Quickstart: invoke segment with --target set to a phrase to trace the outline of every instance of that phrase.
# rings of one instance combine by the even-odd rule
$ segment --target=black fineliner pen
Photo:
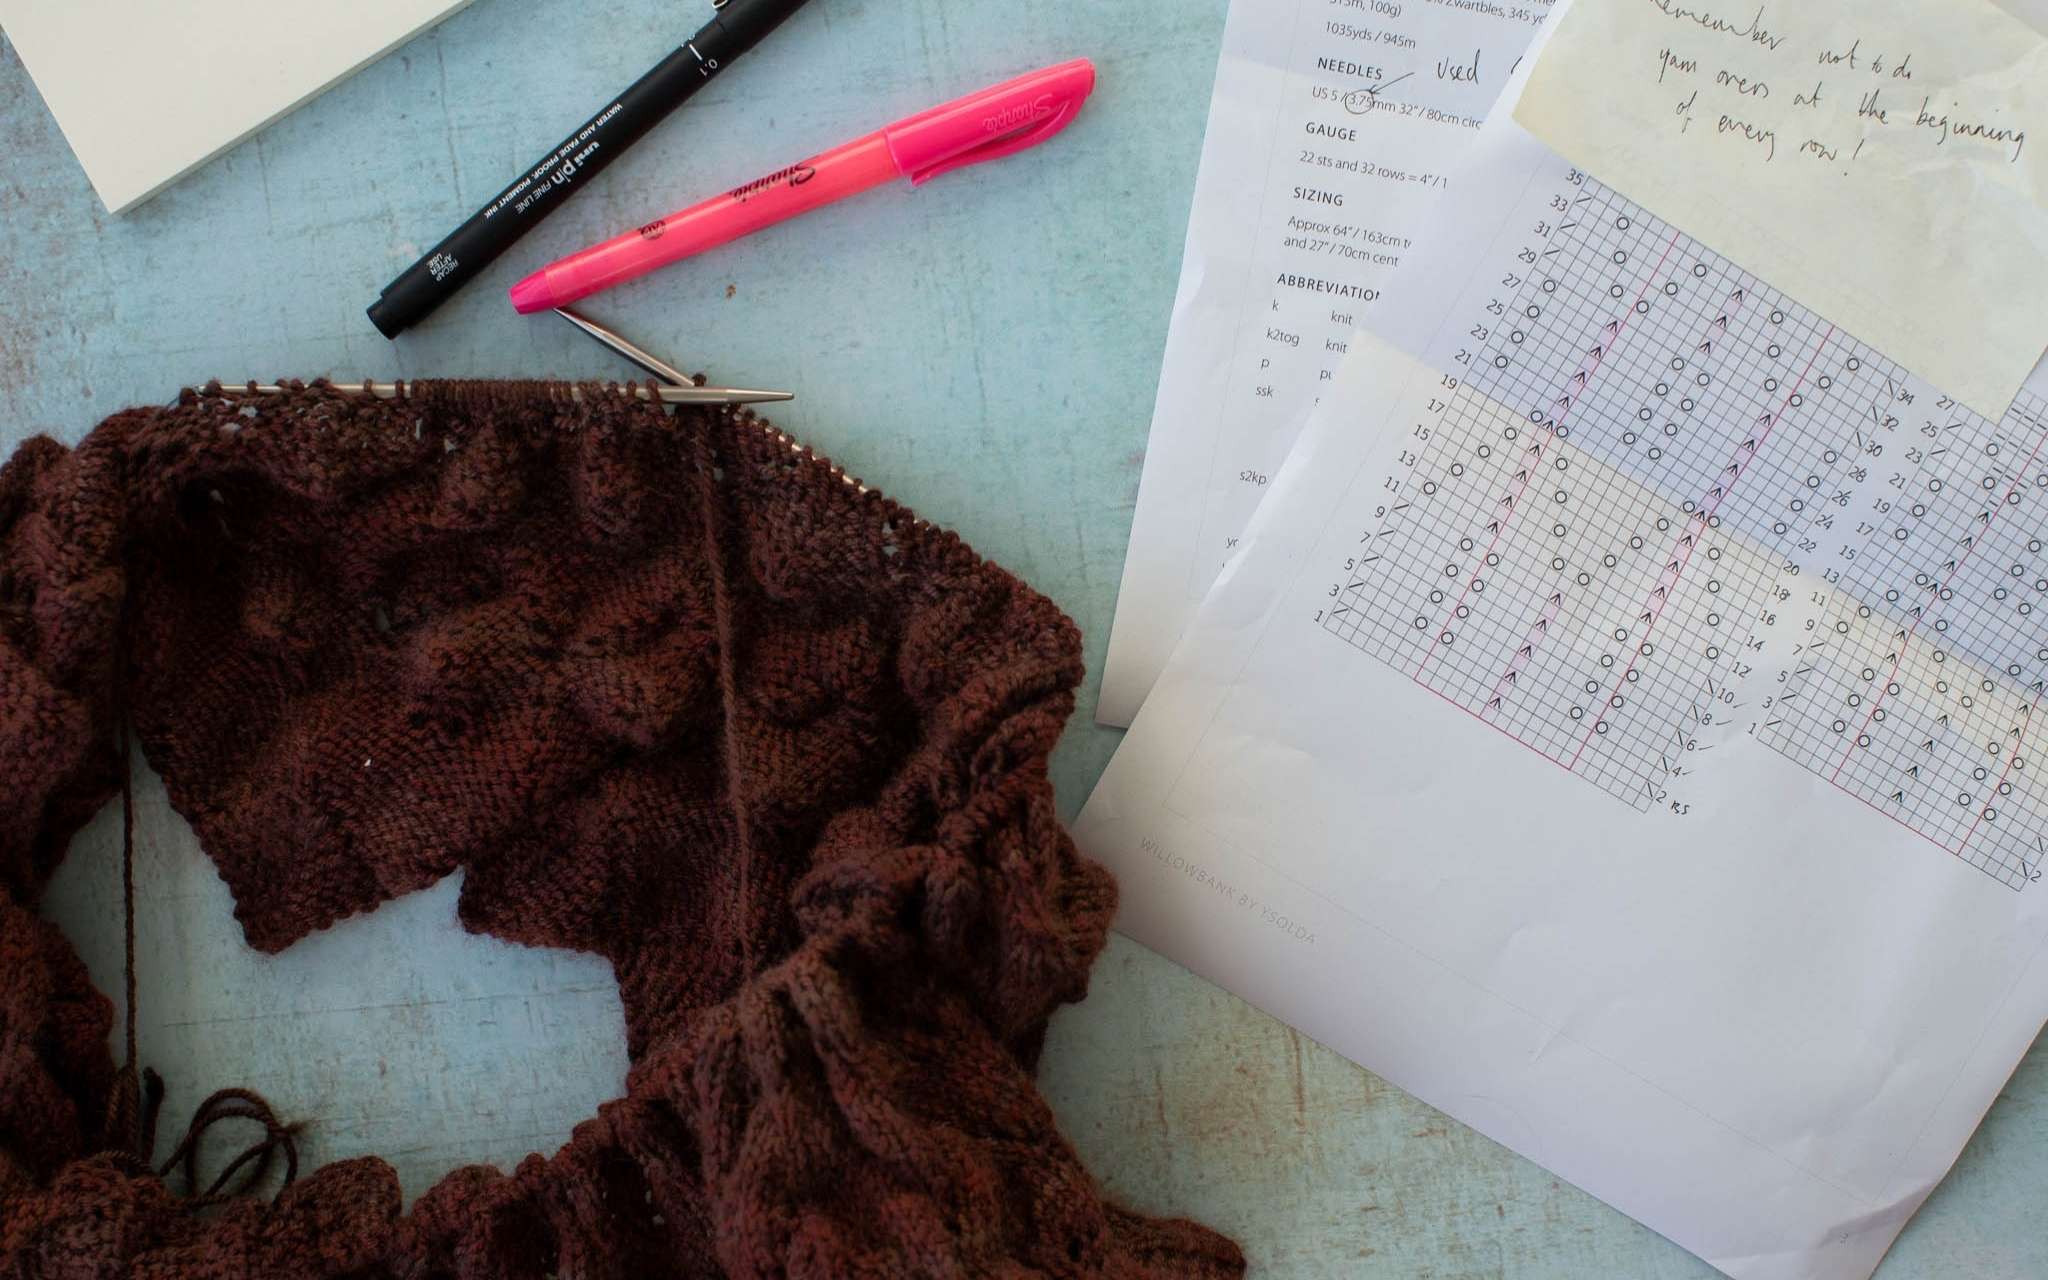
[[[388,286],[367,313],[386,338],[393,338],[428,316],[634,142],[803,6],[806,0],[713,0],[714,17],[688,42],[655,67]]]

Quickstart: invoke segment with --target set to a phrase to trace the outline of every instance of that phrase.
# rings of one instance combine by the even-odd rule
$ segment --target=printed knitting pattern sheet
[[[1122,878],[1122,928],[1649,1225],[1734,1277],[1865,1277],[1962,1147],[2048,1015],[2048,716],[2038,714],[2048,662],[2048,381],[2039,371],[2008,415],[1989,421],[1557,158],[1498,112],[1432,222],[1434,236],[1375,316],[1389,342],[1360,338],[1076,827],[1081,846]]]
[[[1351,339],[1413,241],[1423,212],[1476,131],[1550,6],[1550,0],[1452,5],[1408,0],[1232,0],[1213,96],[1184,259],[1097,715],[1105,723],[1127,726],[1237,539],[1317,396],[1329,387]]]

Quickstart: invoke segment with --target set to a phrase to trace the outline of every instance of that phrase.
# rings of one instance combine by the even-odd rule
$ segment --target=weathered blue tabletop
[[[1082,624],[1096,665],[1108,635],[1223,19],[1224,2],[829,0],[811,6],[420,331],[387,344],[361,314],[378,287],[702,17],[656,0],[485,0],[121,220],[102,212],[11,48],[0,45],[0,449],[41,430],[74,440],[110,412],[212,377],[624,376],[627,371],[552,319],[515,317],[502,289],[540,261],[955,93],[1078,53],[1099,61],[1102,88],[1080,122],[1054,144],[919,190],[883,190],[592,301],[591,312],[676,362],[740,385],[789,386],[803,397],[775,415],[784,427],[1047,591]],[[1098,968],[1091,998],[1056,1021],[1043,1080],[1072,1137],[1113,1193],[1146,1210],[1196,1216],[1241,1238],[1262,1276],[1698,1276],[1709,1270],[1657,1236],[1154,955],[1119,939]],[[274,960],[254,957],[235,934],[224,890],[154,787],[143,792],[141,939],[157,962],[141,988],[145,1057],[191,1091],[253,1083],[291,1112],[313,1115],[316,1160],[374,1150],[393,1158],[412,1193],[454,1165],[549,1149],[620,1084],[624,1065],[616,997],[603,966],[460,936],[449,885],[327,933]],[[1905,1233],[1883,1276],[2048,1277],[2048,1049],[2036,1048],[1951,1176]],[[121,966],[113,823],[103,814],[51,895],[104,985]],[[1091,689],[1056,761],[1066,811],[1076,810],[1116,744],[1090,722]]]

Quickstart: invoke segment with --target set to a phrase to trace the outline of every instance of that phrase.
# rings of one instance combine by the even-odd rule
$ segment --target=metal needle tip
[[[567,308],[556,308],[555,313],[591,338],[644,371],[678,389],[683,399],[670,402],[739,405],[784,402],[795,399],[793,392],[731,388],[698,387],[690,376],[601,325]]]

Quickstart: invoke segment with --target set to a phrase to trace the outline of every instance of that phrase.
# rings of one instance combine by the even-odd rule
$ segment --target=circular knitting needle
[[[708,405],[745,404],[794,400],[793,393],[692,386],[663,386],[655,389],[654,398],[668,405]],[[367,395],[382,399],[396,399],[409,393],[409,385],[384,382],[358,382],[354,383],[328,383],[330,389],[344,394]],[[222,384],[221,395],[249,394],[266,395],[281,394],[290,389],[275,384],[251,383]],[[643,399],[650,399],[648,388],[644,386],[620,387],[621,392]],[[581,398],[581,388],[572,391],[576,398]]]
[[[792,401],[796,395],[786,391],[698,386],[693,379],[614,332],[566,308],[558,308],[555,313],[593,339],[667,385],[657,388],[657,398],[666,405],[744,405]],[[405,394],[401,383],[364,382],[351,384],[329,384],[342,393],[369,395],[390,400]],[[284,389],[274,384],[223,385],[223,393],[253,390],[257,394],[278,394]],[[650,398],[646,386],[621,389],[642,399]]]
[[[718,398],[703,403],[742,404],[789,401],[795,398],[791,392],[736,389],[695,388],[695,380],[621,336],[568,308],[555,308],[555,314],[606,348],[671,386],[718,392]]]

